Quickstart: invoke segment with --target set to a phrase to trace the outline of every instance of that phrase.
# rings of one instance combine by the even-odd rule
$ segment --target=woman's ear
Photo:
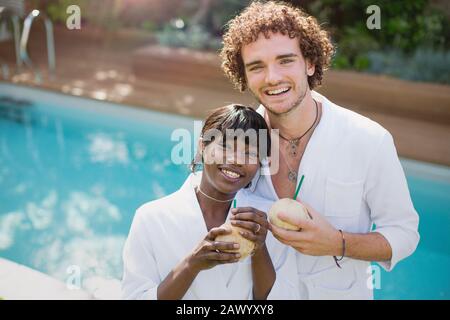
[[[190,165],[190,169],[194,174],[197,166],[198,165],[203,164],[203,151],[204,149],[203,140],[200,136],[199,141],[197,146],[197,150],[193,159]]]
[[[203,139],[201,136],[198,141],[197,150],[195,157],[196,164],[197,163],[201,163],[203,162],[203,158],[204,146]]]
[[[202,152],[203,154],[204,146],[203,139],[201,136],[198,141],[197,148],[197,152],[201,154]]]

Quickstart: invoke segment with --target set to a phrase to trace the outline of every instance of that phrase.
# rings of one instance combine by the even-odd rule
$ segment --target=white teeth
[[[268,94],[271,95],[276,95],[282,93],[283,93],[289,90],[289,88],[279,88],[281,89],[267,91]]]
[[[241,176],[238,173],[224,169],[222,169],[222,172],[226,175],[231,178],[237,178]]]

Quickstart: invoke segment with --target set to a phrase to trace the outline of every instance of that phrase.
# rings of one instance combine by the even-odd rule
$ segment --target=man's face
[[[305,60],[300,50],[297,37],[292,39],[279,33],[271,33],[268,40],[261,33],[256,41],[242,47],[241,51],[243,60],[248,87],[255,96],[257,100],[267,108],[269,112],[278,115],[286,114],[299,106],[309,89],[307,77],[314,74],[314,66]]]

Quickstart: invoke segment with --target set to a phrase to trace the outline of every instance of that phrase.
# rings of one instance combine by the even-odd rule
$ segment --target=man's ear
[[[310,76],[314,75],[315,71],[315,65],[310,62],[308,58],[306,61],[306,72],[308,76]]]

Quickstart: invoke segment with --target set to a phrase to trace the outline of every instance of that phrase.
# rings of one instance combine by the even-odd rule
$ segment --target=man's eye
[[[254,66],[256,67],[252,67],[251,66],[250,71],[256,71],[262,69],[262,67],[260,66]]]
[[[282,61],[281,59],[281,64],[287,64],[293,62],[293,60],[291,59],[283,59]]]

